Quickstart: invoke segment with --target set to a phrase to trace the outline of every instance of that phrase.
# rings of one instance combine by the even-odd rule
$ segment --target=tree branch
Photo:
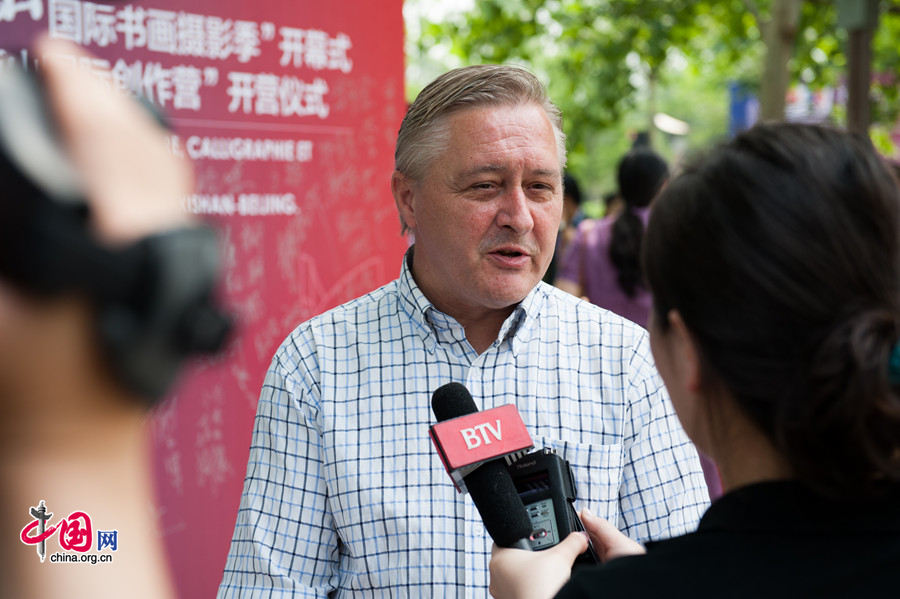
[[[883,12],[890,14],[900,14],[900,0],[889,0],[884,3]]]

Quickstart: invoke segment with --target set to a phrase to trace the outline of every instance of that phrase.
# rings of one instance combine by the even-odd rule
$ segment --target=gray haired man
[[[552,256],[561,213],[565,148],[559,113],[536,78],[523,69],[505,66],[472,66],[448,72],[425,88],[410,108],[399,131],[391,186],[403,228],[415,237],[403,261],[398,280],[305,322],[289,335],[275,355],[261,392],[243,495],[219,597],[353,596],[358,597],[470,597],[487,595],[490,541],[471,502],[457,495],[433,450],[426,430],[433,421],[429,400],[435,388],[454,380],[467,386],[483,409],[515,402],[538,447],[551,447],[572,464],[581,507],[588,507],[637,540],[669,537],[694,528],[708,500],[696,453],[678,424],[650,358],[646,333],[638,326],[540,282]]]

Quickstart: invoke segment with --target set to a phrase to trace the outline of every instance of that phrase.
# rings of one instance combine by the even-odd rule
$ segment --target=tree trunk
[[[788,63],[793,51],[802,0],[774,0],[770,21],[760,24],[766,48],[766,52],[761,85],[760,102],[761,120],[780,120],[784,118],[786,96],[789,83],[789,72]]]
[[[871,111],[869,94],[871,82],[872,42],[878,19],[878,0],[860,0],[860,5],[855,6],[856,11],[863,11],[856,15],[858,19],[848,27],[848,39],[847,54],[848,58],[847,77],[848,98],[847,109],[847,128],[852,131],[867,133],[871,122]]]
[[[649,68],[648,85],[648,122],[647,126],[648,138],[648,143],[651,148],[654,147],[654,143],[656,135],[656,128],[654,120],[657,109],[657,89],[658,73],[657,68]]]

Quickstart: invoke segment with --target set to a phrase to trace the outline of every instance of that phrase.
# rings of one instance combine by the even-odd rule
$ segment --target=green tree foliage
[[[766,33],[780,0],[475,0],[472,10],[437,22],[423,22],[416,44],[420,54],[443,44],[464,64],[488,62],[525,64],[540,76],[563,111],[572,168],[596,193],[611,186],[611,168],[629,145],[626,130],[647,130],[651,114],[661,110],[688,122],[692,128],[690,146],[704,145],[726,133],[727,84],[736,80],[759,92],[766,52]],[[790,80],[816,87],[839,84],[845,74],[846,32],[838,28],[834,0],[803,0],[796,23],[790,31],[790,59],[785,66]],[[874,41],[873,71],[878,81],[873,90],[875,120],[892,124],[898,115],[897,95],[900,60],[896,42],[900,37],[900,16],[893,9],[900,0],[883,0],[882,16]],[[656,145],[671,157],[674,151],[663,137]]]
[[[425,27],[419,46],[426,48],[440,40],[452,40],[452,50],[468,63],[489,62],[518,62],[528,65],[540,73],[549,85],[552,96],[562,105],[567,121],[574,125],[569,131],[570,149],[577,152],[583,148],[586,141],[581,132],[606,127],[620,119],[624,112],[635,107],[636,99],[635,73],[643,69],[645,77],[658,75],[674,42],[689,37],[682,24],[688,20],[675,19],[665,8],[694,14],[696,3],[688,0],[613,1],[533,0],[477,0],[474,10],[462,18]]]
[[[873,100],[873,123],[896,123],[900,109],[900,0],[885,6],[879,20],[879,25],[875,32],[873,43],[873,62],[872,69],[874,78],[871,96]]]

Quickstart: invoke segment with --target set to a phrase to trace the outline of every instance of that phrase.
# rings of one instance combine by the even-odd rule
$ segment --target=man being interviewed
[[[559,113],[534,75],[518,67],[483,65],[452,70],[428,85],[408,110],[399,132],[391,185],[403,227],[415,237],[396,281],[301,324],[279,348],[268,372],[259,401],[244,490],[219,597],[328,596],[469,597],[487,594],[490,541],[472,503],[458,496],[432,449],[428,434],[431,392],[451,380],[466,384],[483,409],[515,403],[538,447],[551,447],[572,464],[581,505],[608,518],[631,537],[643,540],[671,537],[694,528],[708,500],[696,452],[679,426],[652,362],[644,329],[541,282],[554,248],[561,212],[565,148]]]

